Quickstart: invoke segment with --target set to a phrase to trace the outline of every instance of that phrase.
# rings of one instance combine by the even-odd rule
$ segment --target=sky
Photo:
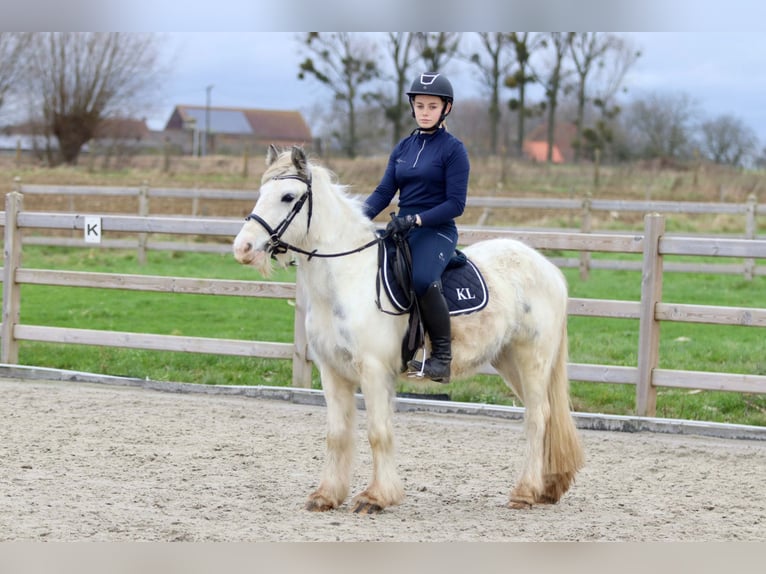
[[[299,32],[259,32],[187,33],[163,33],[166,59],[172,69],[161,95],[146,114],[151,129],[161,129],[176,104],[205,105],[209,86],[211,105],[276,109],[298,109],[310,120],[317,102],[328,101],[329,90],[313,80],[297,80],[297,72],[302,56],[298,48]],[[726,114],[734,115],[754,130],[762,144],[766,145],[766,72],[766,34],[753,32],[618,32],[621,36],[631,39],[642,54],[625,81],[628,92],[625,98],[638,97],[651,93],[684,93],[691,97],[704,117],[711,118]],[[453,64],[451,78],[458,94],[461,87],[475,90],[469,97],[479,97],[478,86],[467,65]]]
[[[300,110],[310,117],[308,110],[329,97],[327,89],[312,81],[299,81],[296,76],[301,57],[294,38],[308,31],[467,30],[529,30],[610,31],[633,36],[643,54],[626,80],[629,97],[654,92],[684,92],[691,97],[705,116],[736,115],[755,131],[762,144],[766,145],[766,77],[763,64],[766,57],[766,34],[762,33],[766,15],[766,3],[761,0],[541,0],[389,0],[369,3],[356,0],[281,0],[277,2],[257,2],[253,0],[185,0],[180,4],[174,0],[69,0],[65,3],[55,0],[0,0],[1,30],[29,30],[130,31],[159,33],[167,39],[163,56],[171,72],[144,114],[153,129],[161,129],[177,103],[205,105],[210,85],[211,105]],[[467,72],[455,72],[458,88],[473,83]]]

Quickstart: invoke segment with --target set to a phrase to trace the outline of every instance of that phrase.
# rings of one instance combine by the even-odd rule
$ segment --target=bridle
[[[272,257],[285,253],[289,250],[295,250],[295,247],[283,241],[281,238],[290,224],[300,211],[307,200],[309,201],[309,206],[307,226],[307,234],[310,225],[313,208],[312,182],[310,177],[303,177],[297,174],[286,174],[273,177],[272,180],[282,180],[293,179],[301,182],[306,185],[306,191],[293,205],[291,210],[283,220],[278,224],[276,228],[272,228],[265,220],[255,213],[250,213],[245,219],[245,221],[255,220],[269,233],[268,250]]]
[[[309,261],[312,257],[332,258],[348,255],[362,251],[382,241],[382,237],[377,236],[372,240],[358,248],[347,251],[334,253],[317,253],[317,251],[307,251],[282,240],[282,236],[308,200],[307,234],[310,227],[313,209],[313,202],[312,181],[310,175],[306,177],[296,174],[286,174],[273,177],[271,180],[284,180],[291,179],[299,181],[306,185],[306,190],[293,205],[290,211],[274,229],[261,217],[255,213],[250,213],[244,221],[256,221],[264,228],[269,235],[267,250],[272,258],[287,252],[288,250],[308,256]]]

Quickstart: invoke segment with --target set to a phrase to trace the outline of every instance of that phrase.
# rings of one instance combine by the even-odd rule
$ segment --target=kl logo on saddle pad
[[[470,288],[465,287],[456,289],[456,296],[458,301],[462,301],[475,300],[476,298],[472,292],[471,292]]]

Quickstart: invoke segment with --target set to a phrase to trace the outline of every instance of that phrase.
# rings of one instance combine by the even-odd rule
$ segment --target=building
[[[169,143],[180,147],[184,153],[203,155],[241,153],[246,149],[252,152],[264,151],[270,143],[280,147],[300,145],[308,149],[312,143],[311,131],[300,112],[288,110],[271,110],[240,108],[177,105],[166,124],[164,133]]]
[[[143,151],[148,147],[152,147],[152,133],[149,129],[144,119],[138,119],[113,117],[102,120],[96,128],[93,138],[83,146],[82,152],[87,153],[98,150],[102,153],[124,154],[129,152],[134,154]],[[27,121],[20,124],[9,126],[0,131],[0,152],[8,152],[16,150],[22,153],[31,152],[41,156],[46,149],[58,150],[58,139],[53,135],[45,136],[45,127],[41,122]],[[161,148],[161,144],[155,143],[155,147]]]
[[[552,154],[552,163],[568,163],[574,161],[574,149],[572,145],[576,136],[576,126],[568,122],[555,124]],[[536,127],[525,137],[523,148],[524,157],[533,161],[542,162],[547,161],[548,143],[548,125],[545,121]]]

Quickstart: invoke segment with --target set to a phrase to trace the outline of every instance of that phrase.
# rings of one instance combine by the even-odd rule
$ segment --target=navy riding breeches
[[[441,276],[457,246],[458,233],[454,221],[435,227],[414,227],[407,236],[412,258],[412,271],[413,287],[417,296],[422,296],[430,284],[436,281],[440,281]]]

